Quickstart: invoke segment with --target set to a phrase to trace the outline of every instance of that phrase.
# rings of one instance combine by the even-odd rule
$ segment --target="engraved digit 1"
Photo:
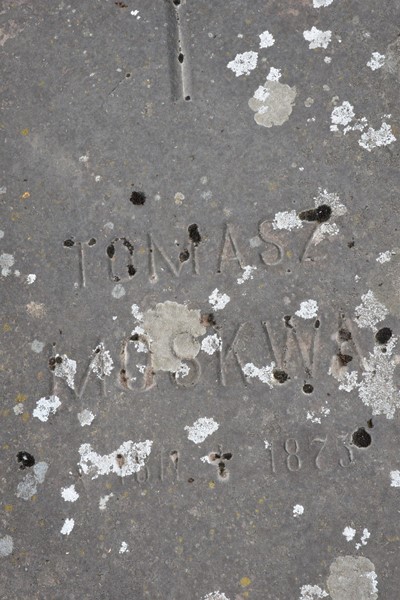
[[[287,467],[289,471],[299,471],[301,468],[301,460],[298,454],[299,450],[299,446],[297,440],[294,438],[289,438],[285,441],[284,448],[287,454],[286,461]],[[294,451],[290,450],[291,445]],[[293,445],[291,444],[293,441]]]
[[[271,470],[274,474],[276,471],[275,466],[274,453],[273,446],[273,442],[268,442],[266,441],[264,442],[266,451],[269,452],[270,456],[270,462]]]
[[[315,457],[315,464],[317,469],[321,470],[321,467],[319,463],[319,458],[321,454],[323,449],[325,448],[327,440],[327,436],[323,437],[325,438],[315,438],[310,442],[310,446],[311,445],[317,442],[321,444],[322,444],[318,452]]]

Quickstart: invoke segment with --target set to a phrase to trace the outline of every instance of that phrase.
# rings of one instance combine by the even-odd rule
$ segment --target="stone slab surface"
[[[81,1],[3,0],[0,5],[1,106],[0,247],[2,314],[1,336],[0,479],[0,599],[103,600],[397,600],[399,596],[400,492],[399,368],[400,260],[398,192],[400,43],[398,0],[256,0],[250,3],[201,0],[87,0]]]

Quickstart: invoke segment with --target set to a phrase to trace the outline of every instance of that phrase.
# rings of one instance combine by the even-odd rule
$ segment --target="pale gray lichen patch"
[[[297,92],[295,87],[291,87],[274,80],[267,80],[264,85],[258,88],[248,103],[249,107],[255,112],[254,119],[257,124],[265,127],[280,126],[288,120],[291,113]]]
[[[1,538],[0,539],[0,557],[5,557],[11,554],[13,550],[13,540],[11,536],[7,535]]]
[[[330,574],[327,581],[327,586],[332,600],[378,600],[377,578],[374,565],[368,558],[362,557],[345,556],[339,557],[330,565]]]
[[[387,316],[388,310],[385,305],[378,301],[373,292],[370,289],[367,293],[361,296],[362,303],[355,308],[355,320],[360,328],[370,328],[374,331],[376,328],[376,324],[381,321]]]
[[[32,472],[27,474],[22,481],[18,484],[17,489],[17,497],[25,500],[29,500],[37,491],[37,485],[43,483],[48,469],[48,464],[45,462],[40,462],[35,464]]]
[[[191,310],[184,305],[173,302],[167,301],[157,304],[155,308],[147,311],[144,316],[143,327],[148,337],[152,361],[152,370],[157,371],[166,371],[175,372],[179,370],[182,360],[195,358],[200,350],[200,344],[197,338],[205,334],[207,329],[201,323],[201,317],[200,310]]]

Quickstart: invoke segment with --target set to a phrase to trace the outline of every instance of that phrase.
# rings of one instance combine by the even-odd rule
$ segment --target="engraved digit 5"
[[[317,469],[321,470],[322,467],[320,465],[319,459],[323,449],[325,448],[327,441],[327,436],[323,437],[325,438],[315,438],[310,442],[310,446],[314,444],[314,443],[318,443],[322,444],[315,457],[315,465]]]
[[[289,438],[285,441],[284,448],[287,454],[286,461],[287,467],[289,471],[297,471],[301,469],[301,460],[298,454],[299,450],[299,446],[297,440],[294,438]]]

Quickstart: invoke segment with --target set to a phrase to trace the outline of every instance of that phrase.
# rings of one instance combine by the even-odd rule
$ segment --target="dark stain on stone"
[[[330,206],[323,204],[314,209],[311,209],[300,212],[299,217],[302,220],[311,221],[309,222],[316,221],[322,223],[328,221],[332,214],[332,210]]]

